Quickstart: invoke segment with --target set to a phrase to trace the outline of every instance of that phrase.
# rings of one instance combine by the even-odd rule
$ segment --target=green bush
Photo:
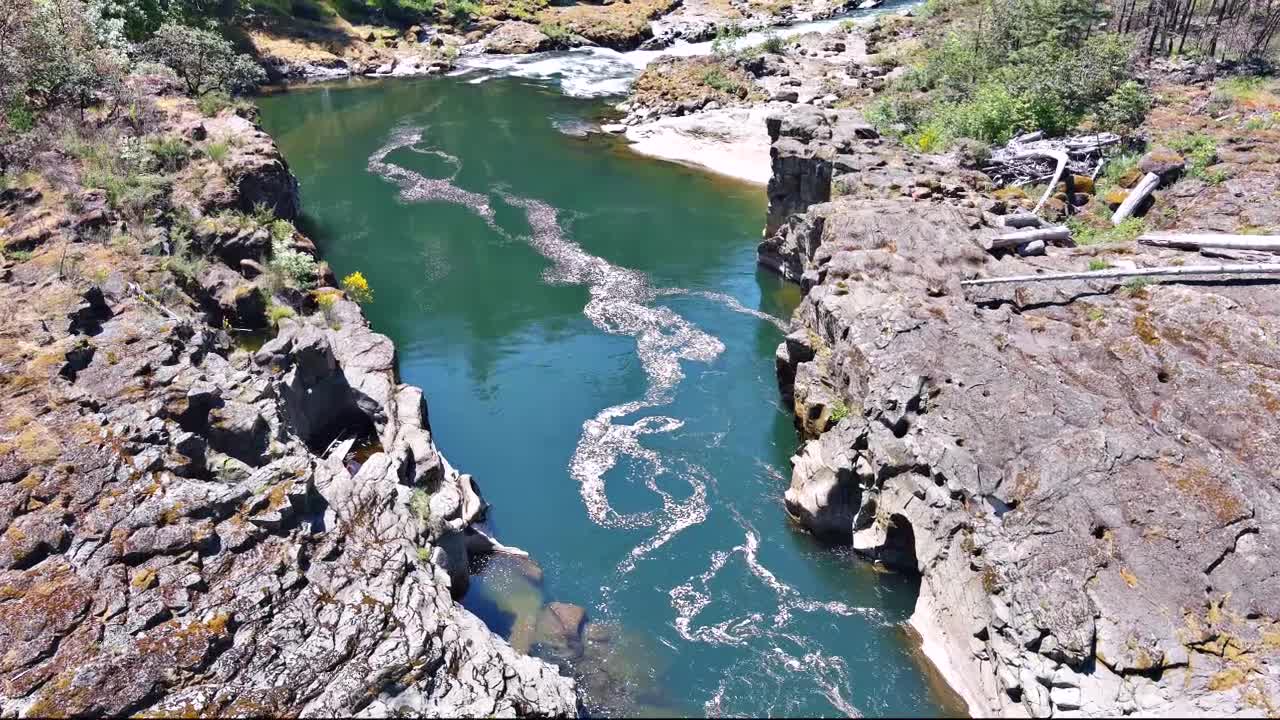
[[[703,84],[725,93],[736,96],[740,94],[742,87],[737,81],[725,73],[721,68],[713,67],[704,72],[701,79]]]
[[[186,26],[168,21],[158,29],[153,37],[141,46],[145,56],[172,69],[191,96],[200,96],[217,91],[232,93],[252,90],[265,79],[265,73],[249,55],[236,53],[229,42],[214,32]]]
[[[455,24],[460,25],[470,22],[480,11],[479,5],[469,0],[446,0],[445,10],[445,14],[448,19]]]
[[[288,306],[271,303],[267,309],[267,317],[271,327],[278,328],[279,323],[282,319],[295,317],[296,313]]]
[[[785,51],[787,43],[779,36],[774,32],[767,33],[764,41],[760,47],[764,52],[774,54],[781,54]]]
[[[557,22],[547,22],[542,24],[538,27],[542,33],[557,46],[567,46],[574,32],[569,27]]]
[[[229,144],[224,141],[212,141],[207,143],[203,149],[205,154],[216,163],[220,165],[225,161],[229,154]]]
[[[149,139],[147,143],[147,150],[159,169],[166,172],[174,172],[182,168],[186,163],[189,157],[189,151],[185,143],[181,138],[172,136],[163,136]]]
[[[1145,113],[1148,100],[1138,84],[1127,85],[1132,44],[1129,39],[1104,33],[1085,33],[1099,19],[1091,0],[1009,0],[982,10],[984,20],[976,27],[951,34],[929,52],[896,84],[891,98],[872,104],[867,118],[879,127],[904,125],[906,138],[932,146],[963,137],[998,144],[1021,132],[1040,130],[1051,136],[1066,133],[1088,114],[1101,109],[1108,123],[1132,122]],[[928,92],[928,103],[908,99],[914,90]]]
[[[284,286],[301,289],[306,289],[314,286],[318,275],[319,264],[313,256],[295,249],[291,244],[294,231],[292,224],[284,220],[276,220],[269,225],[272,251],[268,267],[274,279]]]
[[[1170,147],[1183,155],[1186,161],[1186,172],[1190,176],[1211,184],[1217,184],[1226,179],[1225,173],[1218,171],[1210,171],[1208,168],[1217,162],[1217,149],[1215,140],[1210,136],[1204,133],[1191,133],[1171,138],[1167,143]]]
[[[1151,97],[1137,81],[1130,80],[1125,82],[1107,98],[1095,114],[1096,121],[1099,128],[1120,133],[1130,132],[1141,124],[1152,105]]]

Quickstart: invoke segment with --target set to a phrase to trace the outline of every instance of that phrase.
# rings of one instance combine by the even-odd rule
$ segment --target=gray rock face
[[[806,294],[778,356],[779,377],[805,439],[786,496],[788,512],[819,533],[846,528],[856,550],[885,564],[922,573],[921,598],[913,621],[940,653],[934,658],[976,715],[1254,714],[1275,706],[1280,684],[1268,669],[1280,661],[1280,568],[1273,551],[1280,542],[1276,449],[1280,444],[1280,355],[1280,307],[1268,285],[1155,284],[1138,290],[1100,283],[1010,285],[968,292],[958,284],[965,277],[1080,268],[1088,259],[1069,250],[1038,258],[990,257],[977,242],[992,219],[976,209],[932,201],[844,197],[805,207],[822,190],[810,187],[776,199],[776,207],[795,211],[762,246],[762,261],[801,281]],[[1136,264],[1168,264],[1170,256],[1136,254]]]
[[[33,340],[31,351],[0,350],[0,705],[0,717],[165,715],[260,716],[572,716],[579,713],[574,684],[545,662],[519,654],[456,602],[469,581],[469,536],[487,508],[472,478],[453,469],[433,444],[422,390],[397,382],[392,341],[371,331],[357,304],[338,298],[328,313],[281,320],[278,336],[256,353],[234,349],[219,321],[247,317],[244,297],[263,298],[239,273],[213,260],[192,287],[210,318],[176,288],[164,286],[165,305],[122,277],[149,277],[149,288],[172,281],[154,256],[121,254],[118,261],[131,264],[90,289],[44,280],[41,313],[67,318],[59,324],[22,311],[4,321],[6,334],[18,329]],[[207,210],[238,205],[247,186],[286,215],[298,203],[291,177],[267,137],[267,156],[235,161],[251,175],[188,200]],[[0,277],[0,305],[20,309],[35,282]],[[234,146],[246,152],[262,139],[252,125],[217,119],[252,135]]]

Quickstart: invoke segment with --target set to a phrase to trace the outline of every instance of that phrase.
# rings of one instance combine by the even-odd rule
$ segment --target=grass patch
[[[1220,170],[1209,170],[1217,161],[1217,147],[1215,139],[1206,133],[1189,133],[1169,139],[1166,144],[1183,155],[1186,162],[1186,171],[1188,176],[1201,180],[1209,184],[1218,184],[1227,178],[1226,173]]]
[[[1146,229],[1146,224],[1143,219],[1130,217],[1117,226],[1096,227],[1078,218],[1068,219],[1067,224],[1071,231],[1072,238],[1077,245],[1086,246],[1107,243],[1125,243],[1134,242]]]

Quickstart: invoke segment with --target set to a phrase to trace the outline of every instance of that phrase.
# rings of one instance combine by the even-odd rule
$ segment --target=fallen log
[[[1203,233],[1150,232],[1140,235],[1137,241],[1139,244],[1187,250],[1199,250],[1208,248],[1223,249],[1280,252],[1280,236],[1262,236]]]
[[[1042,207],[1052,195],[1070,160],[1066,152],[1058,149],[1031,149],[1018,152],[1015,158],[1040,157],[1048,157],[1056,161],[1056,167],[1050,183],[1039,201],[1033,209],[1032,214],[1038,215]]]
[[[1160,182],[1160,176],[1153,173],[1147,173],[1129,193],[1113,215],[1112,220],[1113,226],[1117,226],[1132,215],[1138,207],[1158,186]]]
[[[1070,239],[1071,233],[1069,228],[1061,226],[1044,228],[1032,228],[1014,231],[991,237],[984,241],[984,248],[989,251],[999,249],[1014,247],[1035,241],[1054,242],[1062,242]]]
[[[961,286],[972,286],[1026,282],[1045,282],[1082,280],[1086,281],[1141,277],[1158,277],[1214,274],[1223,275],[1280,274],[1280,263],[1258,263],[1256,264],[1236,264],[1158,267],[1135,269],[1114,269],[1082,272],[1011,276],[965,280],[961,282]]]

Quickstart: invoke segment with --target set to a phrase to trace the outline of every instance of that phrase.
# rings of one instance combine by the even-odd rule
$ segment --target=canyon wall
[[[1092,256],[1089,248],[1062,247],[1038,258],[988,254],[980,242],[1001,228],[1005,205],[991,198],[981,177],[868,136],[852,114],[804,110],[770,122],[773,170],[768,235],[760,247],[761,263],[800,283],[805,295],[776,358],[780,388],[793,407],[801,440],[786,498],[788,513],[814,532],[848,542],[866,558],[923,577],[913,624],[924,637],[924,649],[976,715],[1256,714],[1274,712],[1280,689],[1272,669],[1280,655],[1280,529],[1277,525],[1280,431],[1280,310],[1273,283],[1192,281],[1120,286],[1117,282],[1030,283],[965,288],[962,279],[1082,268]],[[1136,266],[1179,263],[1178,253],[1134,246],[1126,254]]]

